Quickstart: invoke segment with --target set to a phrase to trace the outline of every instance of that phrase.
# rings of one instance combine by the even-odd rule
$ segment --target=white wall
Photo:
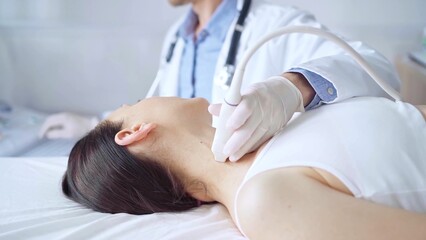
[[[165,0],[149,1],[133,0],[0,0],[0,99],[5,99],[16,104],[24,105],[51,112],[65,110],[85,113],[98,112],[116,107],[122,103],[131,103],[145,95],[157,69],[162,39],[168,26],[187,10],[184,8],[172,9]],[[322,23],[350,38],[362,40],[381,51],[392,60],[399,54],[419,48],[421,29],[426,26],[426,0],[373,0],[319,0],[315,1],[303,0],[274,0],[275,3],[295,5],[313,12]]]
[[[352,39],[362,40],[378,50],[391,60],[400,54],[403,54],[409,51],[421,48],[420,43],[421,39],[422,29],[426,27],[426,0],[319,0],[315,1],[307,0],[274,0],[275,3],[286,3],[300,7],[314,13],[319,21],[323,23],[333,30],[338,32]]]

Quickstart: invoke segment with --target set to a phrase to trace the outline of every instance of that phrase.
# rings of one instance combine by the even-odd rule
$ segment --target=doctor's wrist
[[[283,77],[287,79],[291,82],[298,88],[302,95],[303,102],[303,106],[305,107],[314,99],[316,92],[307,80],[302,74],[293,72],[287,72],[282,74]]]

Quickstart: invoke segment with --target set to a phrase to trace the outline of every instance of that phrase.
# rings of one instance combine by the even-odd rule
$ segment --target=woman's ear
[[[152,123],[142,123],[134,125],[130,128],[131,129],[127,128],[120,130],[115,136],[115,141],[118,145],[122,146],[126,146],[145,139],[149,134],[152,130],[156,128],[156,124]]]

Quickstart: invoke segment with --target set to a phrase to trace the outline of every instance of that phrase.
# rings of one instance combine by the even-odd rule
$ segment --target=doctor
[[[242,86],[243,99],[226,126],[235,132],[223,150],[230,156],[230,161],[236,161],[244,154],[256,148],[265,140],[281,129],[296,111],[310,110],[324,103],[332,103],[358,96],[387,96],[383,90],[347,55],[335,45],[315,36],[303,34],[293,34],[276,38],[258,50],[247,65]],[[266,34],[280,27],[292,25],[303,25],[325,29],[311,14],[292,7],[274,5],[258,0],[168,0],[174,6],[191,4],[191,8],[185,16],[172,26],[166,37],[161,56],[160,69],[148,95],[177,96],[186,98],[203,97],[214,103],[221,102],[230,83],[235,66],[244,54],[245,50]],[[82,133],[93,127],[95,122],[75,116],[60,114],[47,119],[41,131],[41,135],[59,137],[81,137]],[[359,42],[349,42],[369,63],[374,69],[395,88],[399,90],[399,81],[394,70],[387,60],[374,50]],[[219,111],[220,105],[211,105],[209,111],[216,116]]]

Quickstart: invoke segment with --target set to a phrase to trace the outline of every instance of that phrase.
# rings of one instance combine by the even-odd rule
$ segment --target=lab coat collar
[[[185,40],[186,41],[191,40],[190,38],[194,37],[193,36],[194,30],[198,20],[198,18],[194,11],[191,8],[184,19],[181,26],[179,27],[178,32],[179,36]]]

